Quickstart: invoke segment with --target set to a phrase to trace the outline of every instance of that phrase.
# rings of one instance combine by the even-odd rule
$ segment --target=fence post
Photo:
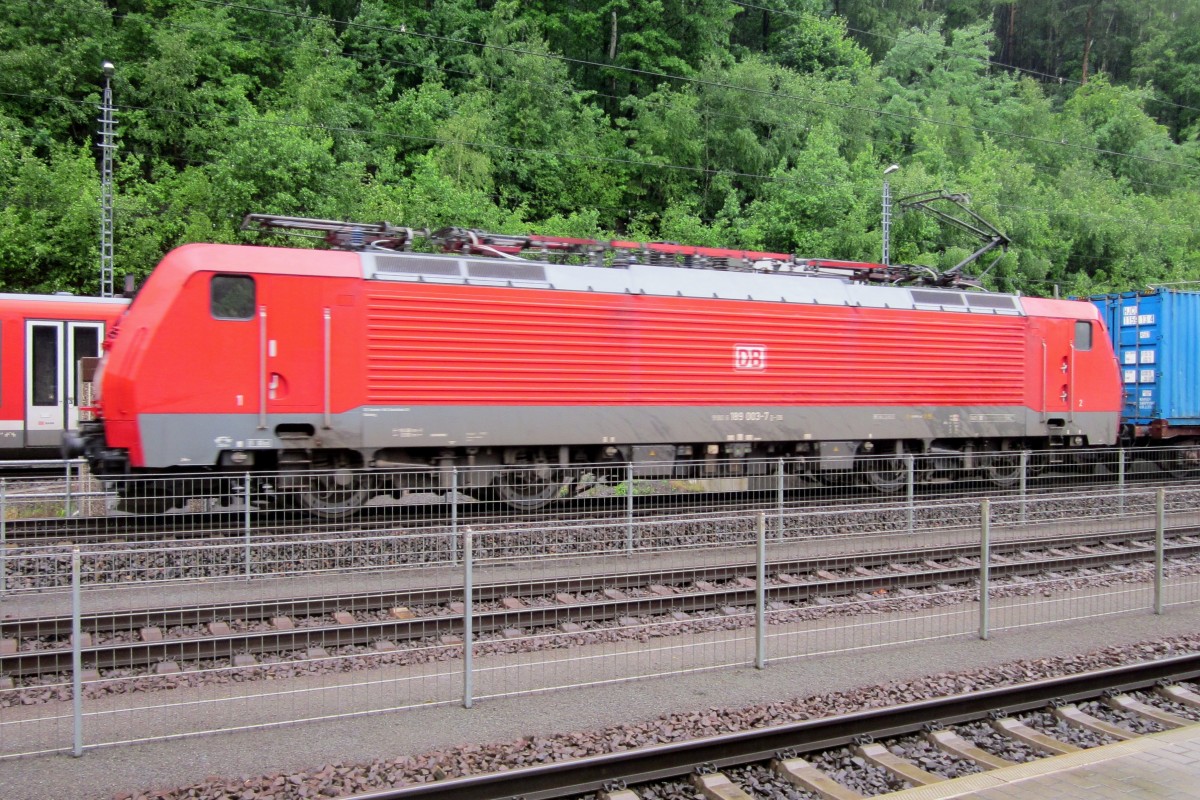
[[[634,523],[633,519],[634,505],[633,495],[634,495],[633,477],[634,473],[634,466],[631,460],[627,465],[626,486],[626,554],[632,555],[634,547]]]
[[[71,564],[72,620],[72,698],[73,740],[72,755],[79,758],[83,753],[82,680],[82,649],[80,572],[81,568],[79,547],[72,549]]]
[[[65,482],[64,507],[64,518],[70,518],[72,514],[72,464],[70,460],[66,458],[65,463]]]
[[[906,509],[906,529],[909,534],[914,533],[915,519],[915,460],[913,455],[910,453],[905,455],[906,471],[907,475],[906,486],[906,496],[907,500]]]
[[[785,463],[782,457],[778,459],[777,466],[778,473],[777,478],[777,539],[781,542],[784,538],[784,514],[785,492]]]
[[[979,638],[983,640],[989,639],[990,589],[990,568],[989,564],[990,550],[990,517],[991,511],[990,500],[985,498],[981,502],[981,537],[979,591],[980,599]]]
[[[1126,471],[1125,450],[1121,447],[1118,451],[1118,485],[1119,489],[1118,500],[1119,513],[1124,515],[1126,502]]]
[[[459,512],[458,497],[458,475],[457,466],[451,468],[451,488],[450,492],[451,504],[451,546],[450,561],[451,565],[457,563],[458,553],[458,516]]]
[[[463,627],[463,706],[470,709],[473,705],[473,537],[471,527],[463,529],[464,598]]]
[[[7,562],[8,558],[7,549],[7,488],[6,479],[0,477],[0,597],[5,596],[7,588]]]
[[[1024,524],[1027,520],[1027,483],[1029,456],[1029,451],[1023,450],[1020,455],[1019,502],[1019,523]]]
[[[766,641],[766,615],[765,596],[766,574],[766,520],[765,513],[759,512],[757,516],[757,560],[755,586],[756,590],[756,654],[755,665],[757,669],[764,669],[766,661],[765,645]]]
[[[1156,527],[1154,581],[1154,614],[1159,615],[1163,614],[1164,606],[1163,594],[1165,542],[1165,490],[1160,487],[1156,494]]]
[[[244,476],[243,484],[244,502],[244,572],[245,578],[249,579],[251,574],[251,476],[247,471]]]

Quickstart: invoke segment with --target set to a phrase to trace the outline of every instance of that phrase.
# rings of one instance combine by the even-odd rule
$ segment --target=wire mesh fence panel
[[[0,668],[8,678],[0,702],[20,709],[20,719],[0,712],[0,721],[21,734],[0,753],[26,752],[62,735],[61,725],[49,730],[39,719],[59,721],[74,698],[71,681],[78,678],[85,709],[80,718],[89,745],[279,723],[453,701],[460,698],[459,649],[442,640],[453,627],[445,621],[443,605],[452,595],[436,574],[399,571],[362,582],[356,574],[325,585],[310,577],[224,584],[207,581],[153,586],[129,584],[127,593],[79,592],[80,638],[66,635],[63,616],[6,621],[6,634],[17,631],[11,642],[19,652],[0,654]],[[61,596],[20,598],[21,602],[48,599],[60,616],[64,610]],[[80,641],[78,669],[73,660],[74,642]]]
[[[1194,562],[1195,539],[1190,534],[1195,528],[1193,488],[1186,486],[1163,490],[1130,489],[1122,494],[1120,508],[1096,513],[1104,496],[1084,498],[1090,502],[1069,506],[1061,535],[1048,541],[1048,550],[1018,553],[1040,567],[1037,571],[1015,572],[1015,558],[1001,559],[1003,573],[995,576],[989,593],[991,629],[1002,630],[1119,614],[1160,612],[1165,604],[1195,602],[1194,575],[1200,570]]]
[[[404,656],[366,647],[358,654],[286,654],[251,665],[249,656],[238,656],[240,666],[221,665],[215,660],[182,663],[167,659],[122,677],[87,677],[84,686],[83,736],[88,747],[347,716],[459,701],[461,681],[445,647],[433,646],[409,650]],[[0,731],[13,728],[12,742],[0,740],[0,755],[69,749],[72,733],[69,687],[60,689],[51,699],[17,707],[22,718],[12,714],[0,722]]]
[[[772,610],[768,612],[768,661],[803,658],[957,637],[975,636],[978,622],[978,609],[973,594],[962,592],[931,593],[920,599],[906,598],[900,603],[887,598],[838,602],[791,610]]]
[[[1166,608],[1196,604],[1200,599],[1200,570],[1193,564],[1169,565],[1167,571],[1163,589],[1163,601]]]
[[[52,693],[50,697],[30,701],[25,693],[12,689],[0,690],[0,752],[1,758],[60,752],[70,752],[72,748],[74,723],[70,707],[69,687],[49,686],[42,690]]]
[[[1052,575],[1040,580],[1021,579],[994,583],[990,595],[990,626],[993,631],[1012,630],[1018,628],[1061,623],[1067,621],[1132,613],[1152,614],[1154,595],[1151,570],[1144,567],[1122,570],[1102,577],[1068,578]]]
[[[574,633],[569,622],[557,633],[526,633],[514,628],[495,637],[483,637],[475,644],[473,698],[478,699],[748,665],[753,662],[754,644],[749,625],[754,615],[744,611],[720,618],[704,616],[687,619],[666,615],[648,618],[623,618],[602,630],[590,626]]]
[[[908,553],[892,552],[882,546],[873,546],[867,538],[855,543],[858,552],[823,555],[798,563],[786,545],[771,544],[768,548],[768,575],[765,617],[768,661],[790,659],[972,634],[978,621],[977,595],[968,584],[960,587],[951,583],[973,573],[976,567],[959,563],[959,557],[944,561],[915,557],[918,545],[913,542]],[[882,543],[891,538],[886,534],[874,534]],[[876,558],[863,557],[874,551]]]
[[[1158,560],[1155,565],[1158,581],[1157,612],[1162,613],[1172,607],[1200,602],[1200,564],[1192,555],[1192,547],[1200,545],[1200,536],[1196,534],[1198,497],[1189,489],[1162,490],[1162,507],[1155,544]]]
[[[552,536],[542,556],[513,569],[502,532],[472,533],[470,569],[474,687],[467,687],[473,698],[518,693],[747,663],[753,658],[752,639],[734,618],[746,614],[743,585],[740,598],[726,588],[753,571],[754,521],[717,515],[707,520],[681,519],[669,514],[656,521],[642,516],[629,525],[548,529]]]

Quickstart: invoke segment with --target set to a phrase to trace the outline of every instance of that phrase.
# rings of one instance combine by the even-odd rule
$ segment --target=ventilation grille
[[[912,290],[911,294],[913,302],[922,304],[942,306],[960,306],[964,305],[964,300],[962,295],[956,293],[916,290]]]
[[[461,277],[461,266],[459,260],[433,257],[376,255],[375,260],[375,269],[378,274],[389,275],[427,275],[443,277]]]
[[[539,282],[543,283],[547,281],[546,271],[543,265],[537,264],[526,264],[506,262],[467,262],[468,278],[477,279],[528,282]]]

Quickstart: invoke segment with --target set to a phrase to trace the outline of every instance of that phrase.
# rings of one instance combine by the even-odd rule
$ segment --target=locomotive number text
[[[739,410],[730,412],[723,414],[713,414],[711,420],[715,422],[775,422],[782,421],[784,415],[761,410]]]

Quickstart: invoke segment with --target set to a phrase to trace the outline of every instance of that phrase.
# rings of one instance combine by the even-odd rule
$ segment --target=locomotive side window
[[[253,278],[248,276],[228,275],[217,275],[212,278],[210,290],[210,306],[213,317],[218,319],[239,320],[253,319],[255,307],[255,286]]]
[[[1077,321],[1075,325],[1074,350],[1078,351],[1090,351],[1092,348],[1092,324],[1088,321]]]

